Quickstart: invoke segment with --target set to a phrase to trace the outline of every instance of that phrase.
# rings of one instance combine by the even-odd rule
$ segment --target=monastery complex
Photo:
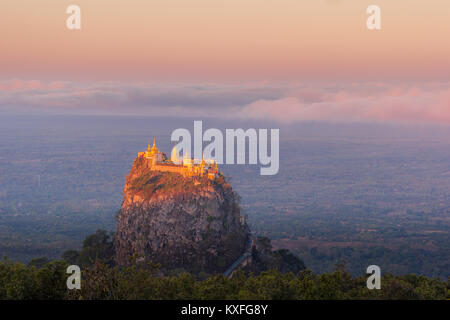
[[[218,166],[216,162],[210,159],[192,159],[187,152],[183,159],[179,158],[176,146],[176,144],[172,151],[171,158],[167,159],[166,155],[157,148],[154,140],[152,148],[149,143],[147,151],[138,153],[138,157],[141,158],[147,159],[149,163],[149,167],[153,170],[178,173],[186,177],[204,176],[205,174],[211,180],[215,179],[219,173]]]

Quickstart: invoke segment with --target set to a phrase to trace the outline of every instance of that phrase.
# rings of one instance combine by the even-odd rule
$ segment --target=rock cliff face
[[[117,264],[127,265],[133,256],[159,263],[163,270],[183,268],[187,271],[196,273],[203,271],[209,273],[222,272],[248,248],[249,228],[240,213],[239,198],[222,175],[212,181],[204,177],[187,178],[177,173],[152,171],[146,159],[137,157],[125,182],[123,203],[118,216],[118,227],[115,243]]]

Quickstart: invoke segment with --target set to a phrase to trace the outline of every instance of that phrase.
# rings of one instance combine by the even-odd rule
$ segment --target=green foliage
[[[164,277],[158,276],[154,266],[148,265],[139,265],[124,269],[117,267],[110,268],[102,264],[97,264],[86,270],[81,291],[77,291],[77,295],[71,298],[84,299],[218,299],[274,299],[278,300],[299,299],[443,299],[449,299],[448,284],[437,279],[429,279],[421,276],[411,275],[404,277],[397,277],[388,274],[382,277],[382,290],[370,290],[366,288],[366,277],[352,278],[347,272],[340,270],[318,276],[307,269],[296,275],[292,273],[281,273],[275,270],[267,271],[256,276],[252,275],[247,276],[240,270],[234,273],[233,278],[226,278],[221,275],[210,276],[203,280],[198,280],[192,275],[184,272],[174,276]]]
[[[275,270],[266,271],[258,275],[246,275],[242,270],[237,270],[230,279],[219,275],[209,276],[202,280],[197,279],[192,275],[182,271],[176,275],[163,277],[158,272],[158,266],[151,263],[137,263],[129,267],[110,266],[98,261],[82,270],[81,290],[68,290],[65,285],[68,276],[65,272],[68,265],[65,261],[53,261],[38,269],[34,266],[14,263],[4,258],[0,263],[0,299],[130,299],[275,299],[279,300],[296,299],[444,299],[450,299],[450,282],[413,275],[399,277],[387,274],[382,277],[382,290],[370,290],[366,288],[366,277],[353,278],[343,269],[329,273],[318,275],[308,270],[303,270],[296,275],[292,273],[281,273]]]
[[[25,299],[61,300],[66,298],[67,263],[63,261],[54,261],[46,264],[39,269],[32,265],[27,266],[21,263],[15,263],[4,258],[0,263],[0,299],[14,300]]]
[[[51,261],[46,257],[39,257],[41,258],[36,258],[32,259],[29,263],[30,266],[33,266],[39,269],[43,267],[48,263]]]
[[[66,261],[68,263],[72,265],[75,264],[79,264],[80,254],[78,251],[74,250],[66,250],[62,255],[62,259]]]
[[[306,268],[304,263],[296,256],[292,254],[289,250],[285,249],[273,250],[272,248],[271,239],[264,237],[259,237],[255,239],[256,245],[252,247],[251,254],[253,263],[245,267],[244,270],[248,272],[258,273],[265,270],[276,270],[282,273],[287,273],[291,272],[295,274]]]
[[[114,233],[108,233],[107,231],[99,229],[93,234],[88,236],[83,242],[83,246],[80,252],[74,250],[70,250],[66,251],[61,255],[63,259],[70,264],[76,264],[82,267],[88,266],[92,265],[95,261],[105,261],[109,264],[113,264],[114,252]]]

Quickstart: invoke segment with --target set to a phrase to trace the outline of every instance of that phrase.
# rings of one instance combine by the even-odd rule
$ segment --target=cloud
[[[148,115],[218,117],[273,120],[283,123],[292,123],[305,121],[363,122],[425,123],[450,124],[450,83],[419,83],[415,84],[397,83],[342,83],[315,84],[293,83],[271,83],[267,82],[232,84],[209,83],[191,84],[167,83],[122,83],[116,82],[92,83],[24,81],[15,79],[0,82],[0,110],[40,110],[50,112],[71,112],[82,113]]]
[[[439,84],[434,86],[391,86],[378,84],[371,86],[353,86],[346,88],[332,88],[320,90],[311,95],[311,93],[288,96],[274,101],[258,100],[244,107],[242,111],[242,116],[248,118],[274,119],[286,123],[302,121],[365,122],[416,123],[427,123],[450,124],[450,87]]]

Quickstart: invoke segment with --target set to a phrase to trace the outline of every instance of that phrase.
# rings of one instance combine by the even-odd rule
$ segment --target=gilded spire
[[[175,140],[175,144],[172,152],[171,159],[172,162],[178,162],[178,158],[177,145]]]
[[[154,137],[153,147],[152,145],[151,151],[153,154],[157,152],[156,141],[155,143],[155,139]]]

